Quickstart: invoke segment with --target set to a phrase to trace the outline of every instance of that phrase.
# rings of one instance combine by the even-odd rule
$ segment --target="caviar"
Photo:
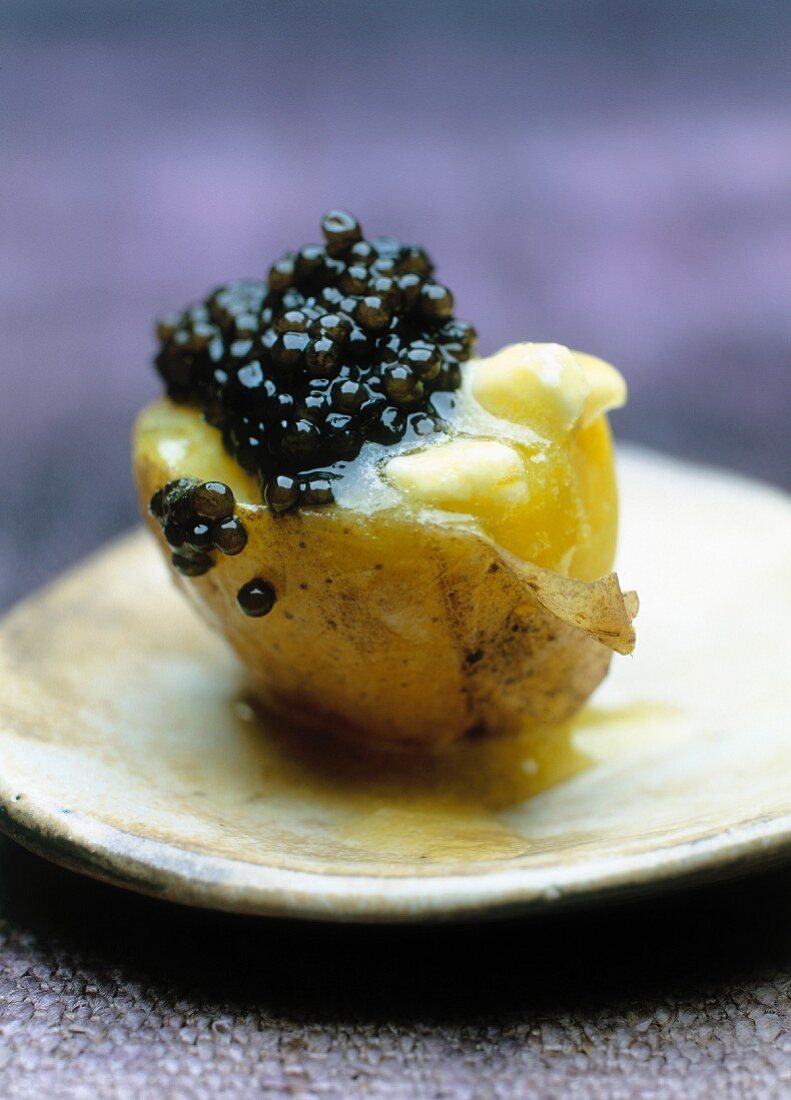
[[[181,479],[167,483],[152,496],[148,511],[157,520],[172,551],[172,564],[184,576],[195,577],[205,574],[215,563],[213,552],[217,550],[227,555],[239,554],[247,544],[247,532],[241,520],[234,515],[235,501],[231,489],[222,482],[201,483],[195,479]]]
[[[274,605],[276,598],[275,590],[269,582],[256,578],[242,586],[237,595],[237,601],[240,608],[245,614],[251,617],[262,617],[269,613]]]
[[[183,313],[161,317],[156,331],[161,346],[155,362],[171,399],[199,407],[207,421],[221,430],[224,447],[244,469],[258,477],[264,502],[275,512],[333,502],[333,484],[367,441],[390,446],[409,434],[425,435],[443,428],[435,397],[458,389],[461,381],[460,364],[470,357],[477,336],[473,327],[453,317],[453,294],[432,278],[433,264],[423,249],[384,236],[366,240],[356,219],[343,211],[332,211],[321,221],[325,243],[287,253],[270,268],[266,281],[245,280],[224,285]],[[212,524],[231,517],[211,495],[212,485],[199,489],[196,517]],[[205,552],[198,534],[192,543],[181,519],[172,526],[173,549],[192,557]]]

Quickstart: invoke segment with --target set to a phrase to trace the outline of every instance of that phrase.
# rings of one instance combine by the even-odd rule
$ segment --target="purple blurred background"
[[[460,315],[477,323],[485,352],[515,339],[557,340],[602,355],[622,367],[631,385],[631,405],[614,421],[619,436],[791,485],[791,74],[791,5],[787,2],[585,0],[482,3],[445,0],[383,4],[351,0],[275,3],[85,0],[7,0],[0,4],[0,140],[2,152],[0,295],[4,336],[0,398],[1,519],[0,524],[0,607],[136,519],[126,442],[134,412],[159,389],[151,367],[151,319],[164,308],[181,306],[227,278],[260,274],[281,250],[317,238],[321,212],[337,204],[354,210],[370,233],[390,232],[425,243],[455,294]]]

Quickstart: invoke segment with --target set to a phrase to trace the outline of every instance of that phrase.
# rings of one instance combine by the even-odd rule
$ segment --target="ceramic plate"
[[[141,530],[109,548],[7,616],[0,635],[0,825],[11,837],[53,860],[105,880],[172,900],[240,912],[339,920],[420,920],[504,914],[718,876],[791,855],[791,745],[788,694],[782,670],[791,613],[791,505],[781,494],[748,481],[632,451],[621,462],[622,505],[621,580],[641,593],[636,656],[615,658],[609,678],[572,726],[512,741],[468,744],[443,757],[415,759],[391,754],[364,760],[357,751],[323,743],[258,713],[231,652],[201,624],[172,586],[151,538]]]

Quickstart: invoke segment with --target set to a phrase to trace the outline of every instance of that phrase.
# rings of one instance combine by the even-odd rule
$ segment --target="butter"
[[[557,344],[520,343],[508,346],[491,357],[474,361],[471,365],[471,387],[473,396],[484,409],[501,419],[513,421],[553,435],[568,434],[580,419],[590,392],[585,372],[567,347]]]
[[[618,370],[606,361],[588,354],[574,351],[573,355],[584,371],[589,388],[589,393],[582,413],[581,424],[585,428],[599,416],[613,409],[623,407],[627,399],[627,386],[625,380]]]
[[[396,456],[387,463],[384,471],[386,479],[415,503],[453,512],[477,512],[483,503],[505,509],[528,496],[528,481],[524,460],[515,448],[497,441],[460,438],[449,442],[433,445],[422,450]]]
[[[578,426],[587,426],[600,414],[624,404],[626,399],[626,388],[623,378],[615,368],[595,357],[574,352],[562,345],[550,343],[521,343],[505,347],[493,356],[473,361],[470,365],[472,395],[482,408],[498,418],[526,426],[551,437],[566,436]]]
[[[617,499],[610,433],[605,413],[626,401],[626,385],[617,370],[598,358],[572,351],[563,345],[523,343],[507,347],[489,358],[469,361],[464,368],[464,381],[445,435],[421,446],[410,441],[376,468],[382,488],[376,499],[392,494],[399,502],[424,511],[463,516],[498,546],[527,562],[583,580],[596,580],[612,568],[617,530]]]

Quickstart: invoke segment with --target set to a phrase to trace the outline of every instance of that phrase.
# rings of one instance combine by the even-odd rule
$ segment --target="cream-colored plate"
[[[783,495],[747,481],[630,451],[621,463],[623,523],[620,578],[642,596],[635,658],[615,658],[610,677],[572,727],[508,742],[467,744],[443,758],[361,757],[359,751],[320,742],[256,713],[233,655],[201,624],[172,586],[148,534],[134,533],[10,614],[0,632],[0,827],[48,858],[107,880],[177,901],[251,913],[349,920],[417,920],[504,913],[717,875],[791,855],[791,738],[789,729],[787,624],[791,623],[791,506]]]

